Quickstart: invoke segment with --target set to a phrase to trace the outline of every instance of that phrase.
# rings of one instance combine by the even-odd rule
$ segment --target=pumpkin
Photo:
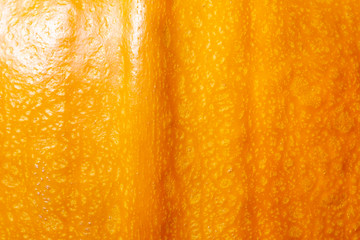
[[[360,97],[359,46],[360,2],[355,0],[340,1],[326,0],[249,1],[173,0],[162,1],[126,0],[81,1],[77,0],[0,0],[0,239],[123,239],[360,239]]]

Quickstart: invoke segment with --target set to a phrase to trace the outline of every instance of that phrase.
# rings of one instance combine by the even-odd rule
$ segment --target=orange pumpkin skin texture
[[[360,110],[359,41],[360,3],[354,0],[342,1],[258,1],[209,1],[191,0],[153,1],[137,0],[69,1],[22,1],[0,0],[0,239],[180,239],[360,239],[360,199],[359,195],[360,165]]]

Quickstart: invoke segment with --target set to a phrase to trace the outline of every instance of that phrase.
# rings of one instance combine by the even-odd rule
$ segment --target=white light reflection
[[[139,51],[143,33],[144,16],[145,12],[145,7],[143,2],[141,1],[136,1],[133,9],[131,13],[131,23],[133,31],[131,38],[130,45],[133,56],[132,57],[132,63],[138,59],[139,57]]]
[[[45,4],[41,4],[25,14],[21,19],[16,15],[13,16],[9,15],[8,10],[1,13],[0,20],[0,34],[4,40],[4,46],[0,48],[0,55],[4,55],[1,51],[6,50],[6,58],[12,61],[9,64],[14,72],[18,72],[30,76],[26,81],[30,84],[41,82],[46,75],[51,76],[55,73],[50,70],[54,70],[58,63],[63,61],[62,57],[68,50],[65,45],[62,45],[65,39],[71,35],[71,23],[70,19],[73,15],[73,10],[71,4],[63,5],[56,5],[49,7]]]

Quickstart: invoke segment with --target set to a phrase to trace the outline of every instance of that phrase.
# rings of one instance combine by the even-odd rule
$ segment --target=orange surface
[[[126,240],[137,239],[199,240],[216,239],[360,239],[360,71],[360,31],[360,3],[356,0],[287,0],[263,1],[257,0],[233,1],[168,0],[36,1],[0,0],[0,240],[35,239],[118,239]]]

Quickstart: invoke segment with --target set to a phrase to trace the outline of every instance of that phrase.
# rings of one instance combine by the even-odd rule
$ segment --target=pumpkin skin
[[[14,1],[0,0],[0,215],[0,239],[360,239],[360,204],[359,199],[360,161],[360,126],[359,35],[360,7],[358,1],[269,1],[204,1],[196,0],[150,1],[138,0],[116,1],[112,0],[94,1]]]

